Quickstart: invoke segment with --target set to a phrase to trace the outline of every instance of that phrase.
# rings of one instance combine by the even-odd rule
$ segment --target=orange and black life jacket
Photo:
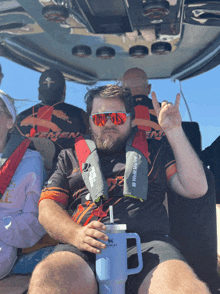
[[[145,131],[134,128],[134,129],[126,144],[126,162],[124,178],[124,184],[123,195],[125,196],[137,198],[143,201],[147,199],[148,183],[148,143],[147,143]],[[108,185],[102,173],[99,162],[99,158],[95,143],[89,136],[79,136],[75,142],[75,149],[83,179],[93,201],[98,203],[101,197],[108,199]]]

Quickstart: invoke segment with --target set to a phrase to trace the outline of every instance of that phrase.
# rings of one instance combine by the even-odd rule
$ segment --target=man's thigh
[[[159,235],[150,237],[144,243],[143,240],[141,246],[142,250],[143,262],[144,265],[142,271],[138,274],[128,276],[126,284],[126,294],[137,294],[139,288],[144,279],[151,270],[159,264],[164,261],[173,259],[186,261],[185,260],[178,250],[178,243],[168,236],[164,235]],[[55,247],[54,252],[64,251],[68,251],[76,254],[86,261],[95,274],[95,265],[96,255],[92,253],[85,251],[81,251],[77,248],[71,245],[67,244],[60,244]],[[127,251],[128,259],[128,268],[133,268],[138,266],[137,250],[136,246],[132,246],[130,243]]]
[[[87,262],[87,263],[91,268],[94,273],[95,273],[95,267],[96,255],[87,251],[82,251],[80,250],[76,247],[72,245],[68,244],[58,244],[55,248],[53,252],[55,253],[57,252],[61,252],[65,251],[73,253],[79,256],[84,260]]]
[[[140,286],[144,280],[147,275],[151,272],[151,270],[160,264],[165,261],[172,260],[177,260],[186,261],[178,249],[178,243],[168,236],[164,235],[164,236],[155,237],[148,241],[142,242],[141,246],[142,250],[143,264],[143,268],[141,272],[137,274],[128,276],[126,284],[126,294],[137,294]],[[135,245],[128,250],[128,268],[134,268],[138,266],[137,249]]]

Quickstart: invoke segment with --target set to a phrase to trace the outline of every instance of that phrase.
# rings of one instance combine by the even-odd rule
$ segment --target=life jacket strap
[[[18,145],[8,158],[5,158],[4,153],[4,151],[1,159],[0,178],[0,199],[1,199],[5,192],[5,191],[10,183],[13,176],[19,164],[22,159],[24,154],[32,141],[27,138],[25,138],[20,144],[20,141]]]
[[[132,134],[128,139],[126,145],[126,161],[124,179],[124,184],[123,195],[126,196],[144,200],[147,200],[148,182],[148,160],[149,154],[145,131],[134,128]],[[101,171],[100,163],[98,154],[95,143],[89,136],[80,136],[76,138],[75,145],[75,149],[83,179],[93,201],[99,204],[102,198],[108,199],[108,185]]]
[[[76,138],[75,145],[75,149],[83,179],[88,190],[89,190],[91,197],[94,202],[99,203],[101,198],[102,197],[108,199],[108,185],[100,169],[100,164],[99,159],[94,141],[87,136],[83,137],[84,136],[80,136]]]

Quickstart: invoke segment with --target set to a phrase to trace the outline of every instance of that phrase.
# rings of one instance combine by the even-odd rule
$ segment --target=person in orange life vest
[[[126,285],[126,293],[172,293],[210,293],[205,284],[199,280],[187,263],[178,249],[177,243],[169,235],[169,221],[163,202],[167,185],[186,198],[198,199],[203,196],[207,198],[213,186],[208,185],[205,172],[199,159],[185,136],[181,126],[181,118],[179,110],[180,95],[177,95],[175,105],[164,101],[160,106],[153,91],[152,96],[154,107],[160,126],[166,134],[160,141],[153,139],[148,145],[145,135],[145,131],[132,128],[132,120],[134,116],[133,99],[129,90],[117,85],[108,85],[90,90],[86,95],[87,112],[90,117],[90,125],[91,135],[90,139],[77,138],[74,147],[61,151],[56,169],[43,190],[39,204],[39,220],[45,228],[55,239],[60,240],[61,244],[57,245],[54,252],[38,265],[33,272],[28,294],[41,293],[87,293],[96,294],[98,290],[94,269],[95,263],[95,257],[105,246],[101,241],[109,238],[105,233],[105,223],[110,222],[109,205],[114,205],[114,218],[117,223],[127,223],[127,232],[137,232],[141,238],[144,267],[139,274],[129,276]],[[134,185],[134,194],[124,194],[125,190],[131,184],[130,177],[125,176],[129,159],[126,155],[129,150],[130,139],[135,130],[135,146],[133,151],[135,155],[139,148],[143,151],[137,154],[144,160],[138,163],[136,179],[143,176],[143,184],[148,183],[148,192]],[[103,174],[103,182],[109,187],[104,197],[94,198],[94,189],[99,186],[99,180],[94,175]],[[130,268],[136,264],[136,247],[130,244],[128,252],[128,267]],[[85,139],[97,147],[91,154],[85,146]],[[81,157],[94,158],[93,162],[82,164],[88,161]],[[141,192],[142,199],[138,197],[136,187]],[[100,173],[95,173],[98,163],[99,158],[99,167]],[[142,165],[141,174],[139,172],[139,165]],[[86,174],[89,178],[90,186],[87,180]],[[81,144],[85,147],[80,149]],[[144,174],[145,169],[149,171]]]
[[[66,89],[65,79],[62,73],[56,69],[50,68],[42,73],[39,80],[39,97],[40,103],[22,112],[18,116],[15,131],[27,137],[46,138],[52,140],[55,144],[57,151],[57,155],[62,149],[70,147],[74,143],[74,139],[80,134],[84,134],[88,132],[88,117],[84,110],[64,102],[65,99]]]
[[[153,107],[152,100],[148,97],[151,92],[151,86],[148,82],[147,74],[141,69],[137,68],[131,68],[125,72],[121,80],[122,82],[122,86],[129,88],[133,96],[134,102],[135,114],[135,118],[133,122],[134,125],[137,125],[138,128],[146,131],[146,135],[147,139],[155,138],[159,140],[165,135],[157,121],[157,117],[155,111]]]
[[[20,273],[27,273],[32,271],[34,267],[42,258],[43,250],[38,255],[38,262],[34,259],[30,260],[30,255],[25,255],[27,268],[20,268],[20,262],[22,257],[17,255],[18,249],[30,247],[37,243],[46,232],[38,220],[38,210],[37,203],[39,199],[43,183],[43,161],[41,155],[37,152],[26,148],[24,154],[20,148],[15,150],[13,159],[16,163],[19,157],[18,166],[13,170],[13,174],[11,180],[7,186],[3,188],[5,180],[11,172],[4,163],[3,155],[10,137],[10,132],[14,125],[16,117],[16,111],[13,99],[7,94],[0,90],[0,161],[1,165],[0,172],[0,191],[1,189],[0,201],[0,280],[9,274]]]

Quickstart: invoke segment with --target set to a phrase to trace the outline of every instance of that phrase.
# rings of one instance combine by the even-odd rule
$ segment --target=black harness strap
[[[13,176],[19,164],[23,157],[23,156],[31,142],[32,141],[28,139],[19,135],[12,135],[4,151],[0,160],[0,199],[1,199],[5,192],[5,191],[10,183]]]

